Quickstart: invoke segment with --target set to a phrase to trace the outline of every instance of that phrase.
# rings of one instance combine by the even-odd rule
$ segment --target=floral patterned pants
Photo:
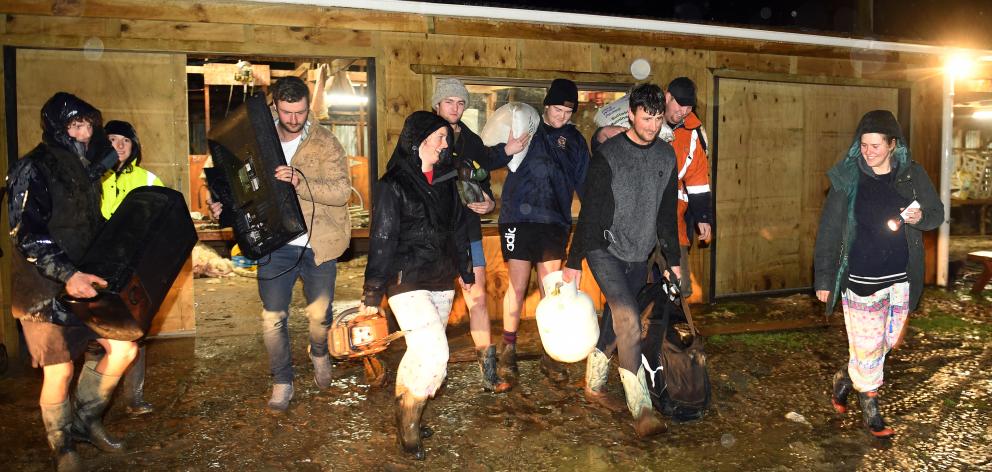
[[[871,295],[862,298],[848,289],[843,296],[843,308],[849,345],[849,359],[848,370],[855,389],[860,392],[874,391],[882,385],[885,356],[897,340],[908,318],[909,306],[909,282],[902,282],[878,291]]]

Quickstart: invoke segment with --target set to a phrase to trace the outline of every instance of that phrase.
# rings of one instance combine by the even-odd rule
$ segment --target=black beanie
[[[118,120],[111,120],[103,127],[107,135],[115,134],[126,137],[133,141],[137,139],[136,131],[130,123]]]
[[[577,110],[578,102],[578,92],[577,85],[571,80],[559,78],[560,79],[554,79],[549,88],[543,103],[547,106],[556,105],[560,105],[570,107],[573,111]]]
[[[132,144],[131,154],[125,162],[117,167],[118,171],[123,171],[130,172],[131,164],[138,165],[141,160],[141,144],[136,133],[136,131],[131,123],[124,121],[116,120],[112,120],[107,122],[104,128],[105,134],[109,136],[113,134],[123,136],[131,140]]]
[[[859,140],[862,135],[868,133],[877,133],[881,134],[904,141],[902,130],[894,115],[889,110],[874,110],[867,113],[862,117],[855,134],[855,139]]]

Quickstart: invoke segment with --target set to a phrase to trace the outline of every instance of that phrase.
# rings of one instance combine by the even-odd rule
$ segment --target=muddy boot
[[[568,382],[568,372],[566,367],[564,364],[554,360],[545,352],[543,352],[539,365],[539,370],[551,381],[556,384],[562,384]]]
[[[71,426],[71,430],[74,440],[91,443],[99,449],[106,452],[124,452],[124,442],[108,435],[102,422],[102,417],[110,401],[111,396],[121,377],[109,376],[98,373],[94,368],[84,367],[78,381],[76,392],[74,421]]]
[[[332,374],[332,363],[329,354],[325,354],[324,356],[316,357],[311,354],[310,356],[314,369],[314,378],[316,386],[320,389],[325,389],[329,387],[333,379]]]
[[[276,383],[278,384],[273,384],[272,393],[268,405],[269,410],[274,413],[281,413],[286,411],[294,394],[295,390],[292,384]]]
[[[621,412],[624,408],[624,402],[617,398],[610,396],[606,391],[606,387],[608,376],[610,359],[598,349],[594,348],[587,359],[585,381],[584,396],[588,402],[602,406],[614,412]]]
[[[58,472],[70,471],[74,472],[83,470],[81,461],[76,451],[70,430],[73,419],[71,403],[68,399],[59,404],[50,405],[40,404],[43,422],[45,426],[49,445],[53,452],[53,457],[56,468]]]
[[[145,377],[145,366],[146,368],[145,355],[146,351],[145,346],[140,346],[138,354],[131,366],[126,372],[123,379],[123,387],[122,396],[125,403],[127,413],[132,416],[137,416],[150,413],[154,411],[154,407],[143,398],[143,392]]]
[[[482,383],[485,390],[497,393],[502,393],[510,390],[511,385],[503,380],[498,374],[497,369],[496,346],[490,345],[487,347],[477,351],[477,359],[479,364]]]
[[[642,438],[666,432],[668,427],[657,411],[653,407],[647,384],[643,366],[638,368],[637,375],[622,368],[619,369],[621,379],[625,392],[627,405],[634,419],[634,426],[636,434]]]
[[[858,396],[865,424],[870,434],[879,438],[887,438],[894,435],[894,431],[886,425],[880,413],[877,391],[871,391],[869,392],[859,392]]]
[[[497,374],[500,378],[508,380],[513,379],[519,376],[519,372],[515,347],[515,344],[504,344],[499,356]]]
[[[420,425],[422,415],[427,399],[420,399],[413,397],[409,392],[397,397],[396,413],[397,433],[397,439],[402,450],[412,455],[415,460],[424,460],[426,456],[422,443],[425,432]],[[427,428],[428,436],[434,433]]]
[[[833,388],[831,398],[832,405],[837,413],[842,414],[847,413],[847,405],[849,396],[853,388],[853,384],[846,367],[835,373],[833,380]]]

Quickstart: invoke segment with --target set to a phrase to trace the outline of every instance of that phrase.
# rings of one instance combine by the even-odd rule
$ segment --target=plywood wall
[[[17,79],[18,143],[19,154],[23,155],[36,145],[41,138],[40,110],[45,101],[58,91],[73,93],[101,110],[105,122],[117,119],[131,122],[135,127],[142,146],[142,166],[159,176],[165,185],[188,194],[187,129],[187,114],[185,76],[185,56],[181,54],[134,53],[112,52],[89,53],[82,51],[19,49],[17,53]]]
[[[719,85],[719,112],[716,208],[717,227],[716,296],[811,287],[813,250],[822,204],[829,186],[825,172],[837,162],[850,146],[854,130],[863,113],[875,109],[898,110],[898,90],[889,88],[843,86],[726,79],[721,79]]]

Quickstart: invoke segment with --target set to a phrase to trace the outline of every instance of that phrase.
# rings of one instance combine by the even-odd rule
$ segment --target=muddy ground
[[[537,370],[535,323],[523,324],[521,351],[529,354],[521,364],[522,383],[506,395],[481,392],[478,375],[465,325],[448,328],[452,352],[447,390],[429,405],[424,419],[437,433],[425,442],[429,457],[421,464],[401,455],[395,443],[392,389],[368,387],[359,363],[337,363],[334,386],[323,392],[315,389],[306,353],[302,293],[297,293],[291,318],[297,393],[287,414],[274,417],[265,408],[270,387],[265,353],[258,330],[259,303],[253,279],[196,279],[198,337],[150,341],[146,396],[158,409],[144,418],[129,418],[116,403],[105,418],[107,429],[128,439],[129,453],[108,455],[83,445],[80,453],[93,470],[420,470],[783,470],[992,470],[992,286],[977,298],[968,293],[979,267],[965,263],[952,290],[927,288],[921,311],[913,315],[906,346],[888,358],[882,408],[898,434],[890,441],[875,440],[864,433],[857,408],[845,415],[835,415],[829,403],[830,376],[847,360],[846,340],[839,316],[825,326],[780,332],[708,336],[706,346],[715,399],[704,420],[672,425],[668,434],[649,440],[635,439],[628,414],[612,414],[585,403],[581,394],[584,364],[570,365],[571,383],[565,387],[551,386]],[[40,372],[15,366],[0,381],[0,460],[5,470],[47,470],[50,464],[37,406]],[[807,294],[774,299],[738,300],[698,309],[703,327],[716,333],[739,319],[820,320],[819,307]],[[340,266],[337,300],[357,299],[361,287],[361,260]],[[382,356],[387,366],[395,366],[404,348],[399,340]],[[610,391],[620,398],[622,392],[615,369],[610,380]],[[785,418],[791,412],[802,416],[802,422]]]

